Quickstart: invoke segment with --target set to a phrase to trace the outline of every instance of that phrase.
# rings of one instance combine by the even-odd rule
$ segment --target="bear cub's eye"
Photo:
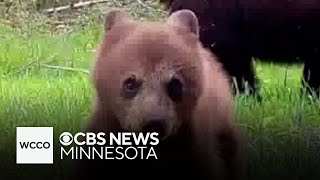
[[[123,88],[125,97],[130,98],[132,98],[138,93],[139,89],[141,83],[137,80],[135,76],[131,76],[127,78],[123,83]]]
[[[173,78],[168,82],[167,87],[167,94],[170,98],[172,101],[177,102],[181,102],[182,100],[183,93],[184,89],[183,84],[178,78]]]

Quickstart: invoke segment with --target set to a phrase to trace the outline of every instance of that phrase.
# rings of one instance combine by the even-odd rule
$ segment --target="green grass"
[[[5,169],[13,171],[20,168],[23,176],[33,171],[30,167],[15,166],[15,128],[18,126],[54,126],[55,140],[58,139],[58,135],[62,132],[66,131],[75,132],[81,131],[85,125],[87,117],[90,111],[93,91],[92,90],[90,75],[79,70],[91,71],[91,66],[94,55],[94,50],[100,35],[100,28],[95,28],[81,32],[68,35],[58,35],[52,36],[37,34],[26,37],[22,36],[6,27],[1,27],[0,31],[2,35],[0,41],[0,76],[0,157],[1,163],[0,168],[2,172]],[[74,69],[73,71],[47,68],[42,65],[50,65],[56,67],[68,67]],[[51,172],[52,167],[43,167],[43,172]],[[20,173],[12,173],[12,177],[19,177]]]
[[[68,34],[52,35],[36,33],[22,35],[7,26],[1,25],[0,30],[0,137],[0,154],[1,166],[7,168],[9,173],[18,168],[25,174],[32,171],[32,167],[15,167],[15,126],[53,126],[56,138],[61,132],[66,131],[74,132],[81,131],[85,124],[91,108],[93,93],[90,74],[80,71],[84,70],[90,73],[95,50],[101,37],[102,27],[94,25],[84,29],[80,29]],[[258,62],[256,64],[257,75],[261,81],[263,101],[259,102],[254,99],[246,97],[238,97],[235,102],[235,110],[238,122],[243,128],[244,136],[248,142],[250,173],[257,177],[268,178],[287,169],[290,175],[303,174],[307,168],[311,172],[319,173],[313,169],[319,168],[319,157],[316,153],[320,150],[320,102],[316,100],[312,101],[305,97],[300,97],[300,80],[302,69],[301,65],[292,65],[287,67],[282,65]],[[67,67],[73,70],[65,70],[60,67]],[[10,173],[18,177],[18,173]],[[57,68],[50,68],[46,65],[53,66]],[[57,166],[61,167],[60,162]]]

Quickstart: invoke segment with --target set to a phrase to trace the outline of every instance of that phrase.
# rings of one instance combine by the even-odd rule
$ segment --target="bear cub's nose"
[[[149,131],[149,133],[156,132],[158,133],[158,138],[160,138],[160,139],[164,137],[166,132],[165,123],[165,121],[161,119],[156,119],[154,120],[150,120],[146,122],[142,128],[142,130],[144,133],[148,133]]]

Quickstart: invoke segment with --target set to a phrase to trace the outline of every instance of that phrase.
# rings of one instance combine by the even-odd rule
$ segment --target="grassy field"
[[[84,28],[77,28],[73,31],[68,33],[52,34],[35,32],[24,34],[5,24],[0,24],[0,159],[1,163],[0,169],[6,169],[8,176],[29,175],[32,170],[31,166],[15,166],[15,126],[54,126],[55,137],[64,131],[76,132],[81,131],[85,124],[88,115],[90,111],[93,94],[90,72],[96,48],[102,34],[102,24],[92,23]],[[302,69],[300,64],[287,66],[283,65],[264,63],[257,61],[256,66],[258,76],[261,81],[263,101],[259,102],[254,99],[246,97],[236,97],[235,102],[235,110],[239,125],[243,128],[244,136],[248,143],[249,165],[249,174],[253,177],[258,177],[268,179],[272,177],[295,178],[314,173],[309,179],[320,177],[319,167],[320,157],[317,153],[320,151],[320,101],[300,96],[300,80]],[[62,171],[52,175],[59,179],[67,169],[62,168],[62,163],[54,165]],[[51,167],[43,166],[43,172],[49,172]]]

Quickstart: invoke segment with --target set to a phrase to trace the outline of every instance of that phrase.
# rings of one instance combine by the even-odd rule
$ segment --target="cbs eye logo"
[[[73,140],[73,137],[71,133],[67,132],[63,132],[60,136],[59,139],[61,144],[65,146],[70,146],[68,145],[72,144]]]

